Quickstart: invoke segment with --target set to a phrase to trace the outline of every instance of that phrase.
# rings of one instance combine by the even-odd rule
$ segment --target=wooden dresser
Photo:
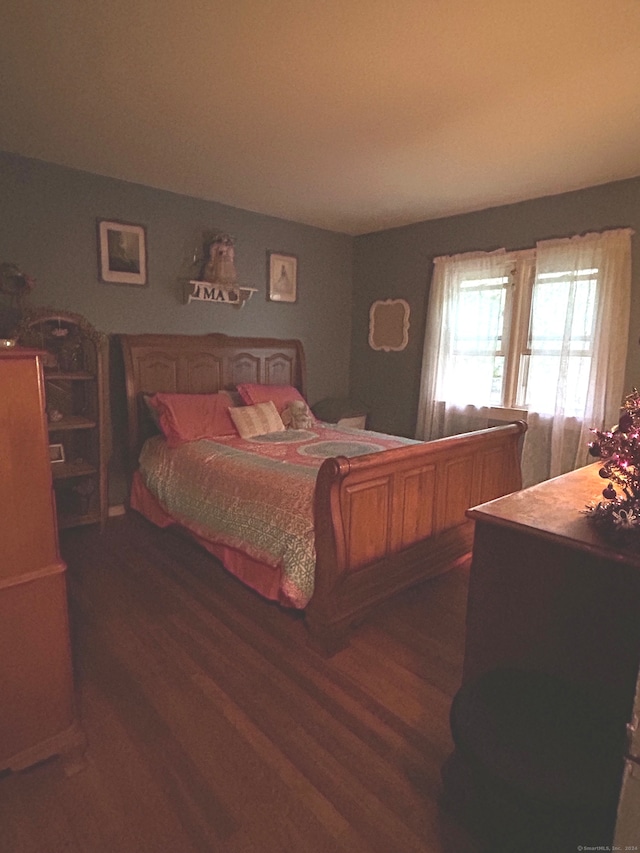
[[[617,690],[627,703],[630,715],[640,659],[640,549],[602,536],[580,510],[593,500],[599,499],[606,482],[598,476],[599,462],[469,510],[468,515],[476,522],[469,590],[464,676],[465,683],[496,667],[515,666],[552,674],[579,682],[598,684]]]
[[[18,770],[55,754],[77,754],[83,739],[76,724],[67,603],[65,567],[59,553],[45,410],[43,373],[40,352],[16,347],[0,352],[0,609],[0,769]]]
[[[633,799],[619,835],[623,843],[611,847],[621,780],[626,779],[627,795],[638,794],[637,756],[627,760],[623,778],[625,737],[638,731],[633,706],[640,659],[640,547],[638,541],[600,532],[580,510],[601,496],[606,482],[598,474],[600,462],[468,510],[476,525],[469,585],[463,685],[452,705],[451,721],[456,750],[442,770],[449,799],[477,829],[492,838],[492,848],[507,849],[494,841],[508,834],[513,850],[553,850],[600,849],[637,849],[637,799]]]

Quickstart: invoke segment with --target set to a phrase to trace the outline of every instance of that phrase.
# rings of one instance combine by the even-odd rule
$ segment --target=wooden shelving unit
[[[108,371],[107,338],[80,315],[47,309],[35,309],[26,316],[17,332],[20,345],[38,348],[43,351],[47,422],[59,529],[98,522],[103,528],[108,515],[108,463],[110,452],[110,429],[108,399]]]

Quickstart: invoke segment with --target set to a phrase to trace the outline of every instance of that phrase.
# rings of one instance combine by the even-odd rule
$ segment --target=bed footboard
[[[313,642],[331,654],[344,644],[349,627],[394,593],[443,572],[472,548],[473,524],[465,517],[468,508],[522,488],[520,460],[522,439],[527,425],[519,422],[351,459],[341,457],[325,460],[318,474],[315,505],[316,557],[315,592],[305,614]]]

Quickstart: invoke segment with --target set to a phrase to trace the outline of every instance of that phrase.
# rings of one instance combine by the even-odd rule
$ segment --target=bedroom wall
[[[14,262],[37,280],[31,303],[80,313],[104,333],[167,332],[193,334],[219,331],[227,334],[301,338],[306,352],[309,402],[329,396],[346,394],[348,386],[351,322],[352,237],[218,204],[0,152],[0,262]],[[190,278],[193,253],[206,230],[222,230],[234,235],[239,283],[260,289],[243,307],[205,303],[183,304],[181,280]],[[103,284],[97,279],[96,218],[120,220],[145,225],[147,232],[149,287]],[[294,304],[273,303],[266,300],[266,251],[288,252],[298,256],[298,301]],[[114,391],[115,449],[111,482],[111,503],[120,503],[124,497],[120,457],[120,433],[123,422],[122,396]]]
[[[359,237],[354,240],[354,277],[352,343],[350,380],[352,393],[369,407],[371,428],[408,436],[414,436],[417,415],[422,354],[428,295],[434,257],[476,250],[492,250],[502,247],[511,250],[533,247],[537,240],[621,227],[632,227],[636,233],[632,240],[632,299],[625,387],[629,392],[640,383],[640,365],[638,339],[640,332],[640,177],[588,189],[418,224]],[[368,322],[370,305],[375,299],[404,298],[410,305],[409,344],[402,352],[376,352],[368,347]]]

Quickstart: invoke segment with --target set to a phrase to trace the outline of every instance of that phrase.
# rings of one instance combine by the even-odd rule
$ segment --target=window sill
[[[509,421],[522,420],[527,421],[528,413],[527,409],[506,407],[493,406],[489,408],[488,417],[493,420],[500,421]]]

